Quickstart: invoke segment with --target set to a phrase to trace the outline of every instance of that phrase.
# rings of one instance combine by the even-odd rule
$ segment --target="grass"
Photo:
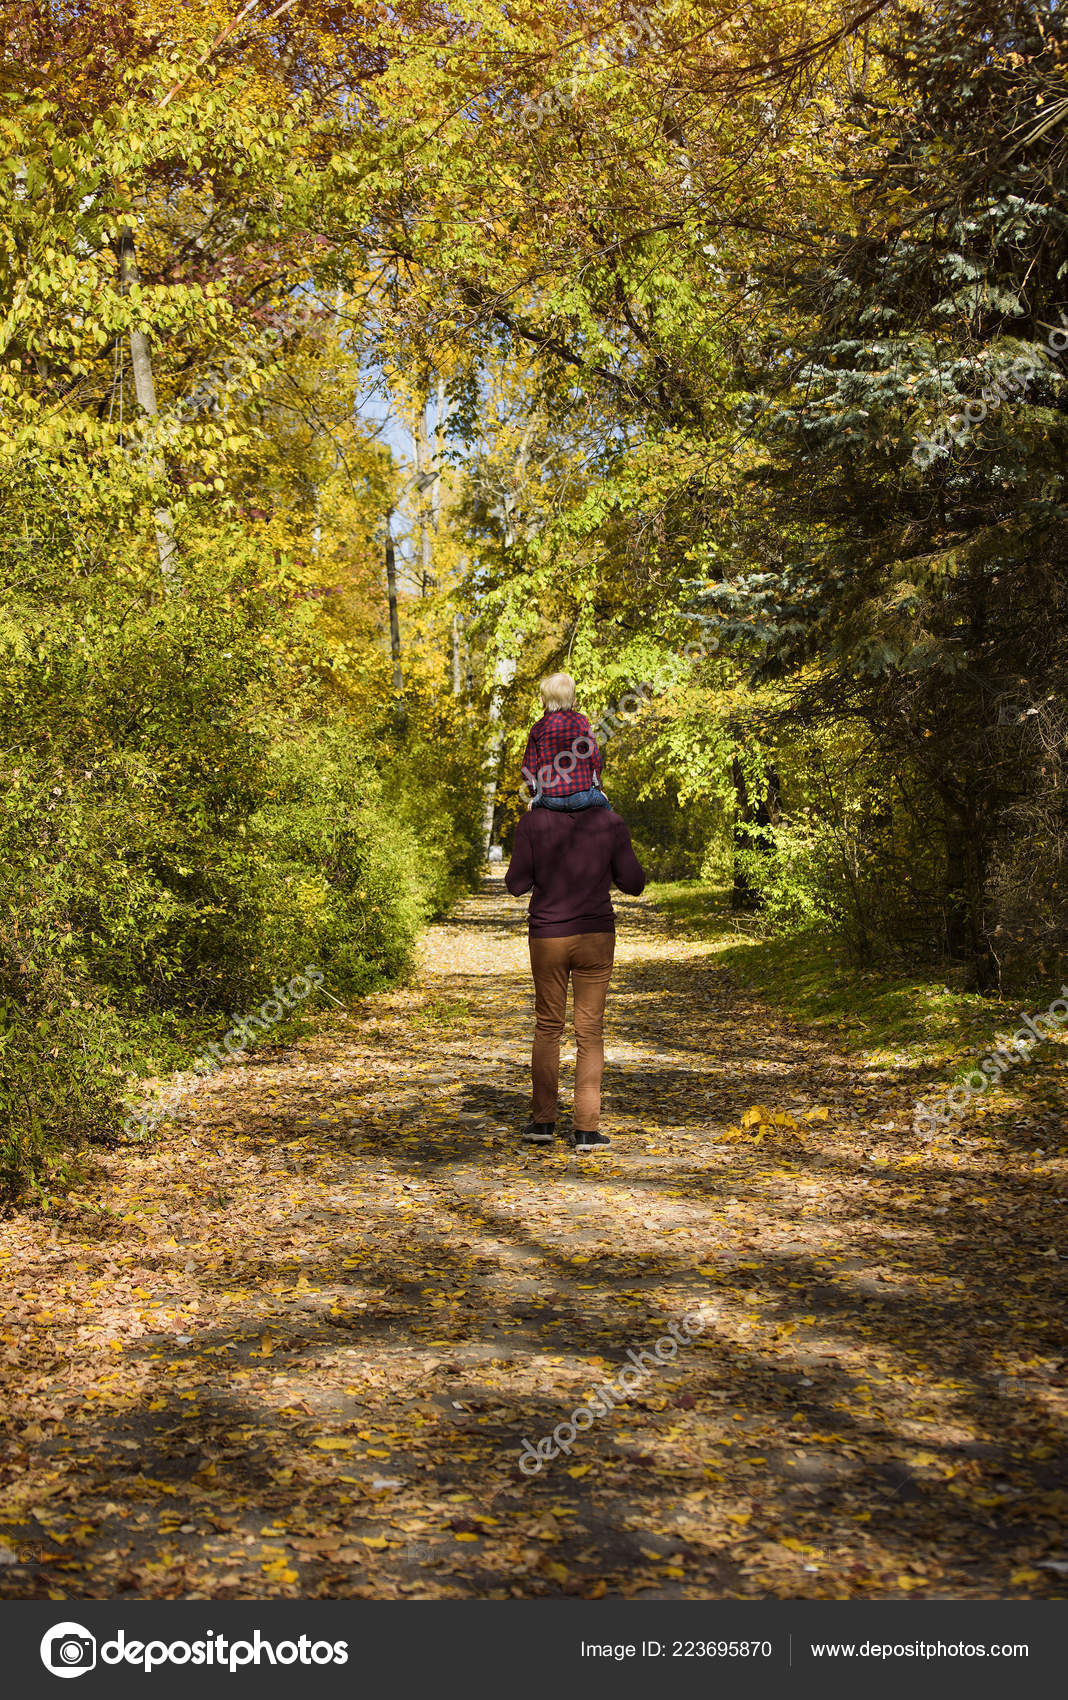
[[[765,937],[752,918],[730,912],[728,889],[697,881],[650,883],[645,894],[686,934],[708,938],[714,943],[718,960],[736,983],[787,1014],[829,1029],[869,1066],[906,1065],[943,1068],[947,1085],[975,1066],[999,1034],[1013,1033],[1020,1025],[1019,1012],[1040,1013],[1060,993],[1060,983],[1037,984],[1005,1002],[949,988],[935,972],[904,974],[864,971],[849,963],[839,942],[816,929],[784,937]],[[1013,1078],[1061,1068],[1066,1045],[1054,1043],[1037,1050],[1034,1061],[1013,1071]]]
[[[446,1000],[430,1000],[410,1016],[411,1025],[422,1027],[444,1027],[464,1025],[470,1016],[469,1003],[465,1000],[458,1000],[450,1003]]]

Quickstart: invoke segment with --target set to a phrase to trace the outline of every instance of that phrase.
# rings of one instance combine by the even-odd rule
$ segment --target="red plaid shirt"
[[[568,796],[600,785],[602,756],[585,715],[569,710],[546,712],[531,728],[523,760],[523,778],[536,794],[557,797]],[[562,765],[554,765],[555,757],[564,757]]]

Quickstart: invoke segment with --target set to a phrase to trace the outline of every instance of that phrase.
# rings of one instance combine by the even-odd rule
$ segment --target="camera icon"
[[[53,1626],[42,1639],[40,1650],[42,1662],[51,1673],[62,1678],[77,1677],[94,1668],[96,1664],[96,1641],[92,1634],[79,1624],[68,1622]]]

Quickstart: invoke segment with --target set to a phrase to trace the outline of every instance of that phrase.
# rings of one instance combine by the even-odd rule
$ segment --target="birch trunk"
[[[460,620],[459,613],[453,615],[452,626],[452,688],[454,696],[461,696],[461,665],[459,632]]]
[[[129,334],[130,353],[136,399],[144,414],[153,420],[158,419],[159,411],[155,389],[150,344],[143,328],[133,326]],[[160,567],[165,580],[170,580],[176,571],[173,517],[169,508],[162,505],[154,510],[155,537]],[[117,243],[117,252],[120,293],[126,296],[131,285],[140,282],[133,233],[128,225],[121,230]],[[149,456],[148,467],[152,480],[162,480],[165,469],[161,455],[154,453]]]
[[[439,374],[436,381],[435,408],[434,457],[433,463],[434,481],[431,490],[431,510],[434,540],[434,554],[436,560],[438,551],[437,547],[441,529],[441,472],[445,442],[445,386],[443,377]]]
[[[483,855],[487,860],[492,840],[503,733],[500,723],[503,693],[500,686],[495,686],[489,709],[490,730],[485,766],[484,807],[482,827]]]
[[[515,678],[516,662],[511,658],[502,658],[498,661],[488,715],[490,726],[485,764],[484,805],[482,829],[484,857],[488,858],[492,837],[504,731],[501,720],[505,687]]]
[[[427,387],[421,387],[417,397],[413,436],[416,468],[416,498],[418,505],[418,521],[421,594],[426,595],[428,588],[433,585],[433,550],[428,519],[425,486],[430,460],[430,454],[426,415],[428,402]]]
[[[386,515],[385,546],[385,565],[390,628],[395,727],[399,739],[406,737],[407,720],[401,652],[395,552],[391,529],[392,515],[391,509]]]

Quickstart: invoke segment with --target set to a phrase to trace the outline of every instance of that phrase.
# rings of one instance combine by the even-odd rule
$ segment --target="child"
[[[612,807],[600,788],[602,758],[587,717],[574,711],[575,682],[567,673],[556,673],[541,680],[540,694],[545,712],[531,729],[523,761],[523,778],[535,793],[529,806],[574,811],[590,807]]]

